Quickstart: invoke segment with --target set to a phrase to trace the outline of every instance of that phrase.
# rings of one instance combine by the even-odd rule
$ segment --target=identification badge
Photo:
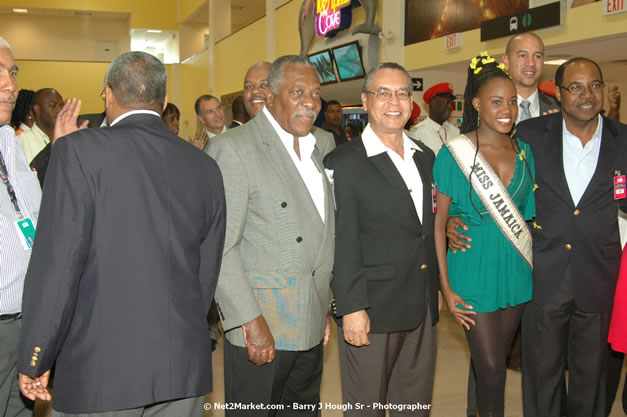
[[[437,213],[437,192],[436,188],[432,185],[432,209],[433,213]]]
[[[30,218],[24,218],[26,219],[21,219],[15,222],[16,229],[21,242],[25,250],[30,250],[33,246],[35,235],[35,228]]]
[[[627,184],[626,175],[622,175],[621,176],[619,172],[614,178],[614,199],[617,200],[623,199],[627,197]]]

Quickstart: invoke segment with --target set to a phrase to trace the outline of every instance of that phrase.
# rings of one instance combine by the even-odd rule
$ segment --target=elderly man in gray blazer
[[[225,353],[225,403],[239,403],[241,410],[226,410],[226,416],[255,416],[316,415],[322,370],[323,348],[330,333],[328,315],[334,247],[334,210],[331,184],[322,165],[322,155],[310,130],[321,106],[319,80],[314,67],[305,59],[295,56],[285,56],[276,60],[270,69],[265,107],[249,122],[220,136],[209,148],[209,153],[218,162],[224,177],[227,200],[227,232],[223,262],[216,294],[219,314],[226,332]],[[283,410],[262,410],[251,408],[270,404]]]

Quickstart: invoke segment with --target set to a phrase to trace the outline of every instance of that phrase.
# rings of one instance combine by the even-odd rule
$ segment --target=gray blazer
[[[325,130],[316,126],[313,126],[311,132],[316,139],[316,145],[320,152],[322,159],[330,152],[335,149],[336,145],[334,137],[332,133]]]
[[[316,165],[323,175],[325,198],[325,223],[321,219],[307,189],[283,144],[264,113],[260,112],[256,117],[241,127],[224,133],[211,144],[208,153],[218,162],[224,177],[227,202],[227,230],[223,262],[216,293],[217,306],[228,340],[237,346],[245,346],[241,325],[262,314],[269,325],[278,350],[303,351],[316,346],[323,339],[330,299],[330,282],[333,265],[335,217],[331,185],[325,174],[320,150],[316,147],[312,156]]]

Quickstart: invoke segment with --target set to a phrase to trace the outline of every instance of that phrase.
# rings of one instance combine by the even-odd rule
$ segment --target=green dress
[[[470,185],[468,179],[461,170],[447,147],[442,147],[436,159],[434,169],[434,178],[439,191],[451,198],[450,216],[460,216],[469,229],[465,234],[472,238],[471,247],[464,252],[458,250],[457,253],[448,252],[447,257],[449,281],[452,289],[478,312],[490,312],[529,301],[532,296],[532,270],[498,227],[474,190],[470,191]],[[520,151],[516,158],[514,177],[507,187],[507,191],[525,220],[531,220],[535,215],[535,204],[533,195],[535,174],[534,161],[529,145],[517,140]],[[524,162],[526,157],[528,168]]]

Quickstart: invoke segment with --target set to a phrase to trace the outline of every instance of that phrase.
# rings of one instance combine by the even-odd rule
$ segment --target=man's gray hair
[[[11,50],[11,48],[9,44],[4,38],[0,36],[0,47],[6,48],[10,50]]]
[[[397,70],[403,72],[406,76],[408,80],[408,88],[411,93],[412,89],[412,81],[411,76],[407,70],[402,66],[396,63],[392,62],[388,62],[384,63],[381,63],[371,69],[367,74],[364,81],[362,92],[366,92],[370,90],[370,85],[375,74],[377,72],[384,69],[388,69]]]
[[[288,55],[277,58],[272,64],[268,76],[268,83],[273,93],[278,94],[280,85],[283,77],[284,67],[287,65],[300,65],[312,68],[315,70],[315,67],[307,58],[296,55]]]
[[[144,52],[132,51],[121,55],[114,60],[109,67],[105,76],[104,85],[109,85],[120,105],[129,109],[158,108],[161,112],[165,100],[166,92],[167,73],[164,65],[155,57]]]

